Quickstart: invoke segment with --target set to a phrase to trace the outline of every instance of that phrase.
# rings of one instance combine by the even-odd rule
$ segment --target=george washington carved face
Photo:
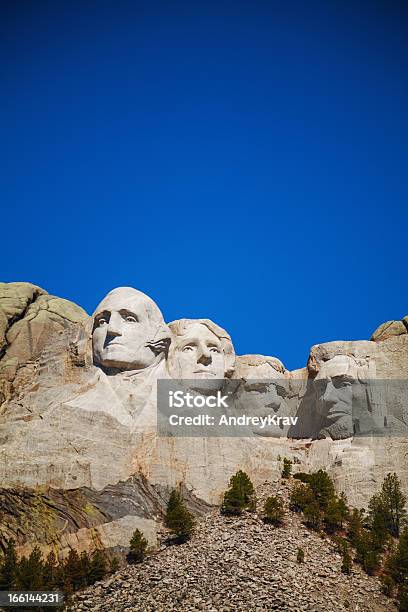
[[[141,292],[129,287],[121,287],[110,292],[98,306],[93,316],[94,319],[92,337],[94,363],[106,369],[120,370],[139,370],[149,367],[157,360],[157,355],[165,350],[169,341],[169,332],[165,325],[161,312],[155,303],[147,296]]]

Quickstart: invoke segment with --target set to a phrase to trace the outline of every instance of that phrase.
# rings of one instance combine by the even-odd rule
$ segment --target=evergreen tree
[[[326,509],[329,503],[335,495],[335,490],[334,485],[332,480],[329,476],[326,471],[321,469],[310,475],[309,485],[319,506],[322,510]]]
[[[283,504],[281,498],[277,496],[271,496],[266,499],[264,506],[264,520],[275,525],[278,525],[282,523],[284,515]]]
[[[221,512],[224,514],[228,514],[237,515],[241,514],[243,509],[254,510],[256,506],[256,501],[254,488],[252,483],[247,474],[240,469],[230,480],[230,487],[224,494],[223,502],[221,508]]]
[[[283,466],[282,475],[281,473],[282,478],[289,478],[291,475],[292,466],[292,462],[290,459],[284,458],[283,461]]]
[[[80,561],[82,580],[83,586],[85,586],[89,584],[90,563],[90,559],[88,554],[86,551],[82,551],[80,557]]]
[[[309,483],[311,475],[307,473],[302,472],[298,472],[293,475],[293,478],[297,479],[304,483]]]
[[[389,574],[394,581],[399,584],[404,584],[408,583],[408,525],[403,530],[399,539],[397,547],[394,553],[390,555],[386,565]]]
[[[342,573],[347,574],[347,575],[351,573],[352,561],[352,560],[347,542],[346,541],[346,545],[343,551],[342,560],[342,564],[341,569]]]
[[[40,590],[43,588],[44,568],[43,560],[41,551],[37,545],[32,550],[28,558],[28,560],[24,555],[18,564],[17,581],[17,588],[21,590]]]
[[[378,542],[370,531],[363,529],[360,533],[355,542],[356,554],[356,561],[360,563],[366,572],[371,575],[380,566],[380,559],[381,549],[378,544]]]
[[[105,557],[102,551],[97,548],[93,553],[91,557],[89,569],[88,580],[89,584],[93,584],[95,582],[100,580],[104,577],[107,572],[107,566]]]
[[[316,500],[310,502],[304,507],[303,512],[306,524],[311,528],[317,531],[320,529],[321,523],[321,516],[319,504]]]
[[[57,559],[54,551],[50,551],[50,552],[47,556],[44,566],[44,587],[48,590],[55,590],[58,588],[59,584],[58,568]]]
[[[373,496],[369,503],[369,519],[372,527],[376,524],[375,528],[386,529],[393,537],[399,537],[401,528],[406,520],[407,512],[405,507],[406,503],[406,496],[402,493],[400,483],[396,473],[388,473],[383,482],[381,492]]]
[[[347,518],[349,513],[348,508],[346,504],[346,499],[343,493],[339,497],[335,496],[331,499],[329,501],[325,511],[324,512],[324,521],[326,529],[328,533],[333,533],[337,530],[342,528],[344,522]]]
[[[139,529],[135,529],[135,530],[130,541],[130,548],[128,556],[129,563],[133,563],[142,562],[144,558],[145,552],[147,548],[148,543],[146,539],[144,538],[142,533]],[[174,506],[172,510],[174,513]]]
[[[344,492],[341,492],[339,498],[337,499],[339,515],[340,517],[340,527],[342,530],[344,523],[346,523],[347,522],[350,515],[350,511],[347,504],[347,498]]]
[[[74,591],[72,584],[69,578],[62,572],[63,584],[61,588],[62,588],[66,604],[70,604],[72,600],[72,596]]]
[[[181,543],[186,541],[190,538],[194,528],[195,522],[193,514],[189,512],[185,506],[182,496],[177,490],[173,490],[170,496],[165,517],[165,524],[177,537],[177,541]]]
[[[84,586],[86,586],[87,582],[87,577],[84,575],[81,560],[76,550],[70,549],[69,553],[64,565],[64,583],[68,585],[69,583],[74,591]]]
[[[310,503],[314,501],[314,496],[312,491],[308,485],[302,484],[297,484],[292,490],[290,495],[289,506],[290,510],[297,512],[303,511],[304,508]]]
[[[380,576],[380,578],[382,586],[382,592],[389,597],[392,597],[395,585],[395,584],[391,576],[387,575],[388,574],[384,574]]]
[[[239,470],[235,475],[231,477],[230,484],[231,488],[239,491],[240,497],[243,499],[244,507],[251,511],[255,510],[256,504],[255,492],[254,487],[252,482],[246,473],[241,470]]]
[[[347,536],[353,546],[355,547],[363,529],[364,510],[362,508],[361,510],[354,508],[348,518],[348,523]]]
[[[223,500],[221,507],[221,513],[227,515],[241,515],[244,507],[244,500],[242,496],[240,491],[232,487],[224,493]]]
[[[0,566],[0,590],[10,590],[16,588],[17,576],[18,568],[17,555],[15,549],[15,543],[13,539],[10,539],[7,544],[2,562]]]

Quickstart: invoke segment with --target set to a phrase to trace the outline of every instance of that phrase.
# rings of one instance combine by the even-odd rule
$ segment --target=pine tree
[[[195,522],[193,514],[189,512],[185,506],[182,496],[177,490],[172,490],[167,507],[164,524],[177,536],[177,542],[181,543],[186,541],[190,538],[194,528]]]
[[[292,466],[292,462],[290,459],[284,458],[283,461],[283,466],[282,475],[281,473],[282,478],[288,478],[291,476]]]
[[[91,557],[89,569],[88,579],[88,583],[91,584],[102,579],[107,572],[107,566],[105,557],[102,551],[97,548],[93,553]]]
[[[74,591],[86,585],[87,583],[86,576],[84,576],[82,564],[79,556],[76,550],[70,549],[69,553],[64,565],[64,582],[71,584]]]
[[[380,579],[382,587],[382,592],[389,597],[392,597],[395,586],[395,584],[393,580],[390,575],[384,574],[380,576]]]
[[[221,512],[224,514],[228,514],[237,515],[241,514],[243,509],[254,510],[256,506],[256,501],[254,488],[252,483],[247,474],[240,469],[236,474],[231,477],[230,482],[230,487],[224,494],[223,502],[221,508]]]
[[[7,544],[2,562],[0,566],[0,590],[10,590],[16,588],[18,568],[17,555],[15,549],[15,543],[13,539],[10,539]]]
[[[281,498],[277,496],[271,496],[266,499],[264,506],[264,521],[277,525],[281,524],[283,520],[284,514],[283,506]]]
[[[317,501],[312,501],[304,507],[303,512],[306,524],[311,528],[317,531],[320,529],[321,523],[321,516],[319,504]]]
[[[314,501],[314,496],[312,491],[308,485],[303,484],[299,484],[293,488],[290,495],[289,506],[290,510],[297,512],[303,511],[304,508],[310,503]]]
[[[355,547],[363,529],[364,510],[354,508],[348,518],[348,523],[347,536],[353,546]]]
[[[330,500],[324,514],[324,518],[323,518],[326,530],[329,534],[333,534],[337,530],[340,528],[341,520],[341,515],[340,510],[337,499],[333,498],[334,499]]]
[[[28,558],[28,560],[24,555],[20,560],[18,565],[17,580],[17,587],[21,590],[42,590],[44,583],[44,565],[41,551],[37,545],[32,550]]]
[[[355,541],[356,555],[356,561],[361,564],[364,570],[369,574],[373,574],[380,564],[380,558],[381,550],[373,534],[368,530],[362,529]]]
[[[244,500],[240,492],[235,489],[231,487],[224,494],[223,501],[221,507],[221,513],[227,515],[241,515],[244,507]]]
[[[142,533],[139,529],[135,529],[135,530],[130,541],[130,548],[128,556],[129,563],[137,563],[143,561],[147,547],[148,543],[146,539],[144,538]],[[173,506],[172,511],[175,510]]]
[[[342,573],[347,574],[347,575],[351,573],[352,561],[352,560],[347,542],[346,545],[343,551],[342,560],[342,564],[341,569]]]
[[[346,504],[346,499],[344,494],[341,494],[340,497],[335,496],[329,500],[328,504],[324,513],[324,521],[326,529],[328,533],[333,533],[337,530],[342,528],[344,522],[347,518],[349,513],[348,508]]]
[[[401,528],[406,520],[407,512],[405,507],[407,499],[402,492],[400,483],[396,473],[388,473],[383,482],[381,491],[379,495],[379,500],[376,499],[377,511],[383,512],[386,527],[391,535],[395,537],[399,537]]]
[[[57,589],[59,585],[58,567],[57,560],[54,550],[50,552],[47,556],[44,566],[44,588],[51,591]]]
[[[317,502],[322,510],[326,509],[329,503],[335,495],[335,490],[334,485],[332,480],[329,476],[326,471],[321,469],[310,475],[309,485],[314,495],[314,497]]]
[[[340,517],[340,528],[343,528],[343,524],[347,521],[350,515],[350,511],[347,504],[347,498],[344,492],[341,492],[339,498],[337,499],[339,515]]]
[[[80,561],[82,580],[83,586],[85,586],[89,584],[90,562],[89,554],[85,551],[82,551],[80,557]]]
[[[389,574],[396,583],[401,584],[408,583],[408,525],[403,530],[399,539],[397,547],[394,553],[390,555],[386,565]]]

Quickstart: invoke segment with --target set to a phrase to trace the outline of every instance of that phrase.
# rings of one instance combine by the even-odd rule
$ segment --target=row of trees
[[[363,509],[349,509],[345,495],[336,493],[333,481],[323,469],[308,474],[300,472],[293,476],[299,481],[290,492],[289,509],[303,514],[305,525],[317,531],[325,530],[333,539],[342,555],[342,571],[347,574],[351,572],[353,556],[368,574],[378,573],[383,583],[384,592],[391,596],[397,595],[400,611],[408,612],[408,533],[406,501],[396,474],[388,474],[383,482],[381,490],[370,499],[367,512]],[[68,598],[73,591],[94,583],[119,567],[118,558],[109,561],[102,550],[97,549],[90,555],[83,551],[80,556],[73,548],[66,559],[58,561],[54,552],[50,552],[45,561],[39,548],[35,547],[28,557],[17,558],[15,544],[12,539],[7,545],[0,567],[0,590],[62,590]],[[226,515],[240,515],[245,510],[254,511],[257,503],[254,486],[246,473],[241,470],[231,477],[228,490],[224,494],[220,512]],[[179,544],[186,542],[191,536],[195,527],[195,516],[187,509],[180,491],[175,489],[171,493],[167,506],[164,523],[173,535],[171,542]],[[264,521],[278,526],[284,519],[284,510],[281,496],[273,495],[265,500],[262,512]],[[128,561],[132,563],[141,562],[146,554],[148,543],[142,532],[136,529],[130,541]],[[284,459],[282,478],[291,479],[291,460]],[[299,548],[297,556],[298,563],[304,561],[304,552]]]
[[[324,469],[310,474],[298,473],[293,476],[301,481],[291,492],[289,508],[296,512],[302,512],[307,526],[319,532],[322,528],[333,537],[343,558],[342,571],[349,574],[352,566],[352,551],[354,551],[354,558],[368,574],[378,574],[383,584],[383,591],[390,596],[397,595],[400,610],[408,612],[408,534],[406,498],[402,492],[400,483],[396,473],[388,473],[384,480],[380,491],[372,496],[369,502],[367,511],[363,509],[349,508],[345,494],[336,495],[333,482]]]
[[[28,557],[22,556],[19,560],[16,551],[15,541],[11,539],[7,545],[0,563],[0,590],[35,590],[62,591],[68,601],[74,591],[83,588],[100,580],[108,574],[118,570],[120,563],[117,556],[110,560],[101,549],[96,549],[90,556],[85,550],[79,555],[77,551],[72,548],[64,560],[58,560],[55,552],[51,551],[45,560],[39,547],[35,546]],[[165,518],[165,524],[176,538],[172,540],[176,543],[186,542],[191,536],[195,525],[194,516],[187,509],[179,491],[173,489],[168,503]],[[142,532],[136,528],[130,540],[128,558],[129,563],[141,562],[144,558],[148,547],[148,543]]]
[[[58,561],[55,552],[51,551],[45,560],[38,546],[35,546],[28,557],[22,556],[19,560],[16,552],[14,540],[10,540],[6,547],[0,567],[0,590],[37,590],[62,591],[68,599],[73,591],[91,584],[99,580],[109,573],[117,570],[119,566],[118,558],[114,558],[109,562],[102,550],[97,549],[90,555],[84,551],[79,555],[76,550],[71,549],[66,559]]]
[[[386,594],[397,597],[400,611],[408,612],[408,533],[406,501],[397,475],[389,473],[385,478],[379,493],[373,495],[368,504],[368,509],[350,509],[344,493],[337,494],[332,480],[325,470],[319,470],[308,474],[300,472],[293,476],[300,482],[290,491],[289,510],[302,513],[306,526],[319,532],[323,530],[332,537],[342,556],[342,571],[346,574],[351,573],[353,558],[369,574],[378,574],[383,584],[383,589]],[[224,493],[221,512],[226,515],[240,515],[245,510],[254,511],[256,507],[256,499],[254,487],[248,475],[241,470],[230,478],[230,488]],[[275,495],[267,498],[263,505],[262,514],[264,521],[278,526],[284,519],[284,511],[282,499]],[[291,478],[292,462],[284,457],[283,462],[282,478],[287,479]],[[297,562],[304,562],[304,550],[298,549]]]

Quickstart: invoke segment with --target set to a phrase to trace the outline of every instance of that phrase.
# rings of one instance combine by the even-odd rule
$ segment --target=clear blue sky
[[[1,245],[0,280],[29,281],[44,287],[48,292],[73,300],[90,312],[109,289],[130,284],[155,298],[167,321],[182,317],[208,317],[229,330],[238,353],[259,353],[278,356],[291,369],[304,366],[311,344],[338,339],[366,339],[381,322],[408,314],[407,251],[408,86],[408,3],[395,1],[240,1],[139,2],[135,1],[3,1],[0,21],[1,85]]]

